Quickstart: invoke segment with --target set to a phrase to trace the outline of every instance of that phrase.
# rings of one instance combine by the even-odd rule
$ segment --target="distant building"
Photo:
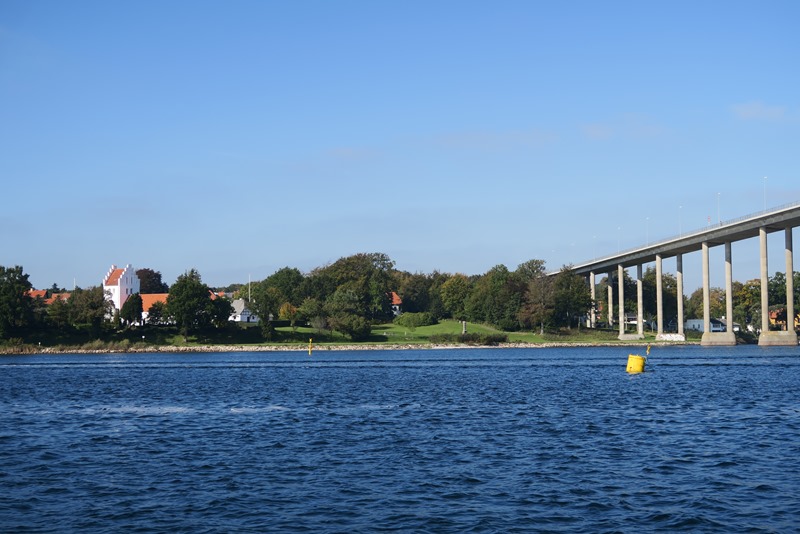
[[[685,321],[684,330],[693,330],[695,331],[704,332],[704,319],[690,319]],[[720,319],[710,318],[710,332],[725,332],[726,326]]]
[[[68,301],[71,295],[71,292],[65,292],[61,293],[53,293],[49,298],[45,299],[45,304],[49,306],[49,305],[53,304],[56,300],[60,300],[64,302]]]
[[[117,310],[120,310],[129,296],[140,291],[140,280],[132,266],[129,264],[123,269],[119,268],[115,265],[112,266],[103,280],[103,290],[109,292],[111,300]]]
[[[402,304],[402,300],[396,292],[392,291],[390,295],[391,297],[391,308],[394,316],[397,317],[402,313],[401,308]]]
[[[148,320],[151,307],[156,303],[160,303],[166,305],[168,293],[161,294],[141,294],[142,304],[142,318],[143,322],[147,322]]]
[[[247,302],[243,299],[234,299],[231,304],[234,311],[228,320],[235,322],[244,322],[249,323],[254,322],[258,322],[259,318],[247,307]]]
[[[733,326],[732,331],[735,332],[740,332],[741,330],[741,326],[739,323],[733,322],[732,324]],[[724,329],[727,331],[727,319],[723,318],[719,320],[722,324]]]

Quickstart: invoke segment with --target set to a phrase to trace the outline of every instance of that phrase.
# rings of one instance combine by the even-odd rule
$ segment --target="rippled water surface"
[[[625,374],[628,348],[430,350],[357,352],[184,354],[0,357],[0,532],[127,531],[250,532],[538,532],[746,531],[793,532],[800,530],[800,350],[796,348],[734,348],[655,347],[644,375]]]

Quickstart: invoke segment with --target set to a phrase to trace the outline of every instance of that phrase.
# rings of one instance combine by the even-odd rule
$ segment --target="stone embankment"
[[[42,347],[0,348],[0,354],[98,354],[121,353],[208,353],[231,352],[308,352],[308,345],[237,345],[155,346],[139,344],[125,348],[89,349],[62,347]],[[570,343],[564,342],[529,343],[520,342],[516,343],[503,343],[491,346],[458,344],[335,344],[314,346],[312,352],[339,351],[411,350],[460,349],[505,348],[525,348],[532,349],[598,347],[608,346],[621,347],[641,347],[648,344],[644,342]],[[667,346],[683,344],[697,344],[692,342],[650,342],[651,346]]]

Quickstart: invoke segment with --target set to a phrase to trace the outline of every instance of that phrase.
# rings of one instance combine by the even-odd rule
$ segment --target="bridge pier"
[[[619,332],[618,339],[625,341],[632,341],[644,339],[643,328],[643,301],[642,274],[641,265],[638,266],[637,277],[637,316],[638,320],[637,325],[637,333],[633,334],[626,333],[626,319],[624,307],[624,268],[622,264],[618,264],[618,296]]]
[[[726,300],[726,330],[723,332],[712,332],[710,318],[710,293],[709,270],[709,246],[707,241],[702,242],[703,286],[704,330],[701,339],[701,346],[732,346],[736,345],[736,339],[733,328],[732,282],[731,246],[730,242],[725,242]]]
[[[704,332],[701,338],[701,346],[736,346],[736,341],[735,334],[731,331],[727,332]]]
[[[785,231],[786,295],[787,326],[785,331],[769,331],[768,270],[767,247],[767,228],[762,226],[759,230],[760,249],[762,326],[758,342],[759,346],[798,346],[798,337],[794,328],[794,314],[793,259],[792,227],[786,226]]]
[[[685,342],[684,321],[684,305],[683,298],[684,294],[683,271],[683,260],[682,262],[683,255],[679,253],[676,256],[676,269],[677,291],[678,298],[677,299],[677,326],[678,334]]]

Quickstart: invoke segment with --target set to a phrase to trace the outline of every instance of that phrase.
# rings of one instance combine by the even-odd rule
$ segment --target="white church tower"
[[[124,269],[118,268],[113,264],[103,280],[103,289],[109,292],[113,303],[117,310],[121,310],[122,306],[130,295],[140,292],[140,279],[131,265],[128,263]]]

